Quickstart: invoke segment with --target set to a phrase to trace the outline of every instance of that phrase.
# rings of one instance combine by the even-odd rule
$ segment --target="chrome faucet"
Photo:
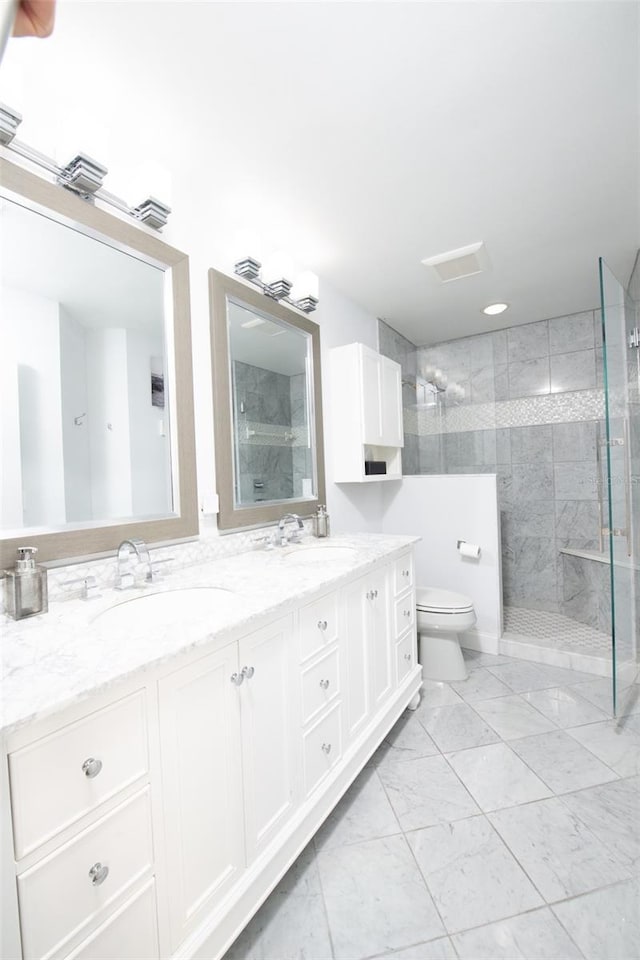
[[[278,533],[280,545],[285,546],[289,542],[298,540],[304,530],[304,524],[300,516],[294,513],[288,513],[281,518],[278,524]],[[285,531],[285,526],[287,522],[292,520],[297,523],[297,529],[288,537]]]
[[[133,538],[123,540],[118,547],[117,556],[117,574],[115,588],[120,590],[133,587],[135,583],[134,576],[131,566],[131,557],[133,553],[139,562],[146,564],[145,582],[153,582],[153,567],[148,547],[144,540]]]

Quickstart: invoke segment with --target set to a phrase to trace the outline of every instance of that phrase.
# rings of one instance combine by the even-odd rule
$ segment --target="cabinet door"
[[[233,643],[159,681],[159,699],[166,854],[172,950],[176,949],[188,933],[211,910],[216,899],[227,891],[244,865],[241,768],[240,691],[230,679],[237,670],[237,649]]]
[[[403,434],[402,392],[401,375],[401,367],[396,363],[385,357],[380,357],[380,402],[382,423],[381,424],[381,445],[392,447],[403,447]]]
[[[301,764],[300,714],[297,651],[293,642],[291,619],[287,618],[240,639],[239,666],[245,677],[240,689],[242,725],[242,748],[244,784],[247,860],[251,861],[285,824],[297,804],[300,793],[299,783]]]
[[[381,359],[380,355],[361,346],[362,407],[363,423],[363,443],[370,445],[379,445],[382,441],[381,383],[380,379]]]
[[[368,578],[362,578],[344,587],[342,594],[342,621],[340,633],[342,644],[342,659],[344,674],[343,686],[345,743],[354,738],[365,725],[370,711],[369,686],[369,664],[366,621],[368,610]]]
[[[367,642],[371,667],[371,704],[374,712],[390,695],[393,684],[393,674],[392,669],[389,591],[387,580],[387,573],[384,569],[371,575],[367,579],[368,588],[366,592],[367,608],[366,612]]]

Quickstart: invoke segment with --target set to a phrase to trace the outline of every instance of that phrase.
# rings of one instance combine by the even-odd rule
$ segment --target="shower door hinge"
[[[611,529],[607,527],[603,527],[601,531],[603,536],[607,536],[611,535],[614,537],[627,537],[627,532],[626,528],[615,528]]]
[[[629,339],[629,348],[640,348],[640,328],[636,327],[630,332]]]
[[[605,439],[600,439],[599,444],[604,447],[608,447],[625,446],[625,438],[613,438],[609,440]]]

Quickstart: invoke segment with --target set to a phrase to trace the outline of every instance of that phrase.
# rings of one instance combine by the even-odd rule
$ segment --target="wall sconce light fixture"
[[[257,286],[266,295],[276,300],[285,302],[308,314],[315,310],[319,302],[318,293],[318,276],[306,270],[293,280],[293,265],[290,257],[284,253],[278,252],[265,259],[264,264],[254,257],[249,255],[242,257],[235,262],[234,267],[235,274]]]
[[[17,154],[50,173],[55,175],[56,181],[59,185],[74,192],[83,199],[89,202],[95,202],[96,197],[105,203],[159,231],[166,224],[170,208],[153,197],[148,198],[138,206],[132,208],[123,200],[105,190],[103,186],[103,181],[108,172],[107,168],[84,153],[79,153],[62,168],[52,159],[17,139],[15,135],[22,118],[18,112],[0,102],[0,143]]]

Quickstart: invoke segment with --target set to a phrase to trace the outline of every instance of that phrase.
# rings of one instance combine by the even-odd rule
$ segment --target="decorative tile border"
[[[591,389],[582,391],[543,395],[477,404],[467,404],[446,408],[431,407],[424,409],[404,408],[404,426],[407,433],[419,436],[548,424],[600,420],[605,418],[605,402],[603,389]]]

